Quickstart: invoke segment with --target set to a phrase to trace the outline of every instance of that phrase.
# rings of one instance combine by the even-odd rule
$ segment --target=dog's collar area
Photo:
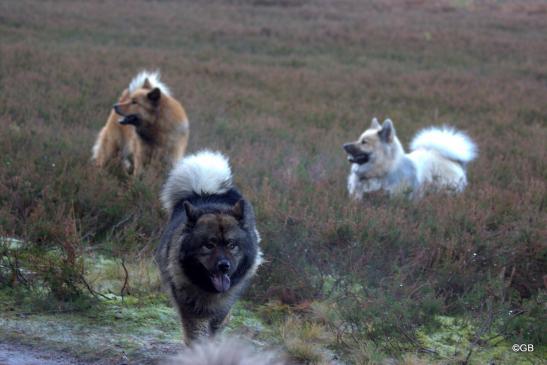
[[[138,134],[142,141],[149,145],[156,145],[157,141],[154,133],[148,128],[139,128],[137,125],[136,130],[137,134]]]

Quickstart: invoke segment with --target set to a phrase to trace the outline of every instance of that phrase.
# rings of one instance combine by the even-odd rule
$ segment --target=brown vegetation
[[[338,304],[338,319],[322,321],[338,336],[341,351],[351,351],[371,340],[385,352],[398,353],[417,346],[411,332],[438,314],[463,314],[483,319],[496,314],[496,326],[513,341],[546,342],[540,317],[546,249],[546,167],[547,113],[545,106],[547,79],[546,6],[540,2],[402,1],[371,3],[359,1],[270,1],[82,2],[70,1],[40,2],[21,0],[0,3],[0,235],[22,239],[23,247],[0,242],[0,284],[12,286],[32,278],[20,268],[26,264],[60,298],[72,297],[82,291],[80,257],[85,250],[103,250],[122,257],[152,252],[166,218],[160,208],[158,193],[164,177],[152,170],[136,181],[95,169],[89,161],[92,144],[118,94],[136,72],[144,68],[160,68],[175,97],[185,105],[193,129],[188,149],[218,148],[230,156],[238,184],[255,207],[267,262],[260,270],[248,296],[260,302],[270,301],[275,293],[292,305],[312,300],[332,301]],[[341,145],[367,127],[372,116],[393,118],[401,141],[406,145],[415,131],[427,125],[449,123],[467,132],[479,144],[480,157],[468,167],[468,189],[460,196],[431,195],[416,204],[374,196],[359,204],[349,202],[346,189],[347,162]],[[518,319],[500,313],[521,313]]]

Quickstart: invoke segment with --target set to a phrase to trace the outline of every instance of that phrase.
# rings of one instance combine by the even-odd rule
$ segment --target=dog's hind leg
[[[132,141],[131,145],[131,149],[133,164],[133,168],[132,175],[135,176],[140,176],[138,175],[142,172],[143,166],[143,153],[141,144],[136,140],[136,139]]]
[[[95,165],[99,167],[103,167],[117,155],[119,149],[117,136],[109,135],[108,131],[104,128],[103,128],[100,133],[98,138],[93,148],[93,158]]]
[[[187,123],[178,127],[172,140],[170,149],[167,156],[170,161],[167,162],[174,164],[180,159],[184,156],[187,148],[189,137],[189,127]]]
[[[179,143],[172,147],[166,162],[171,164],[174,165],[179,159],[183,158],[187,147],[188,142],[188,138],[186,136],[179,140]]]

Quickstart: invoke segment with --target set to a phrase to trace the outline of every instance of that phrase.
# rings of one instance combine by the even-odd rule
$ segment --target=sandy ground
[[[85,364],[68,355],[58,352],[34,348],[29,346],[25,346],[9,343],[0,343],[0,365],[83,365]]]

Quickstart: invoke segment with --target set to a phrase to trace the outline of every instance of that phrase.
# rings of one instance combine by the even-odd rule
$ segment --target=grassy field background
[[[372,2],[355,0],[153,1],[1,1],[0,5],[0,236],[0,277],[3,330],[2,338],[22,340],[52,338],[41,326],[27,326],[56,311],[55,323],[67,320],[62,312],[85,319],[85,329],[97,324],[128,335],[137,328],[117,325],[141,318],[137,323],[153,326],[158,336],[179,337],[177,322],[169,309],[160,289],[151,257],[166,219],[157,198],[164,176],[153,170],[134,181],[112,171],[98,171],[90,164],[91,146],[120,92],[140,69],[161,69],[165,81],[185,107],[191,121],[190,152],[205,148],[219,149],[230,157],[237,184],[255,206],[267,262],[260,270],[237,313],[231,329],[261,342],[280,347],[296,362],[320,364],[335,361],[359,364],[494,363],[539,363],[545,351],[546,198],[547,84],[547,6],[541,1],[406,1]],[[347,163],[341,144],[356,138],[375,117],[392,119],[405,146],[420,127],[447,123],[466,131],[479,145],[480,157],[468,167],[469,188],[460,196],[431,195],[416,204],[375,195],[358,204],[349,201],[346,190]],[[139,342],[92,343],[90,351],[78,351],[86,340],[78,337],[79,344],[53,341],[82,355],[109,358],[123,350],[141,362]],[[512,343],[531,343],[537,347],[533,354],[512,354]],[[155,361],[152,349],[145,361]]]

